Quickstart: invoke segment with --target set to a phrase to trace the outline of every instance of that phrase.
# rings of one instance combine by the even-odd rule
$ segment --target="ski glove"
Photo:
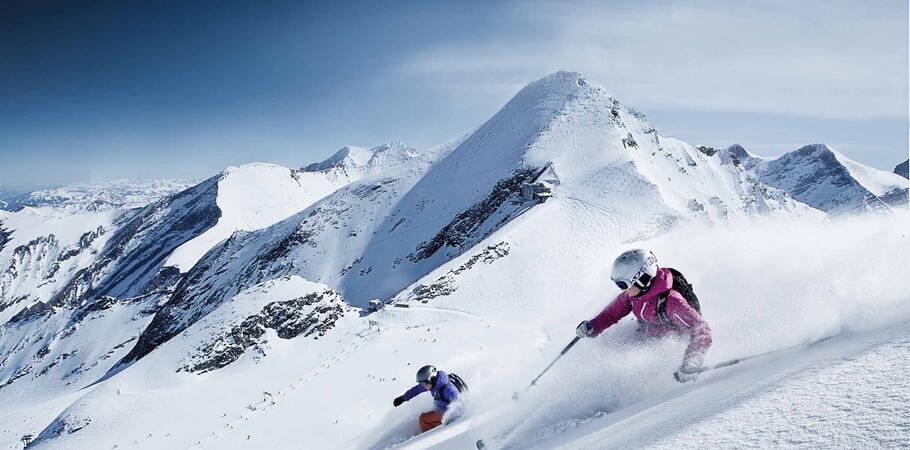
[[[699,369],[696,365],[689,363],[683,363],[679,368],[674,374],[674,377],[678,382],[683,383],[696,380],[699,373]]]
[[[591,337],[593,333],[593,326],[587,321],[582,321],[576,329],[576,334],[580,337]]]
[[[393,406],[396,407],[400,406],[405,401],[402,395],[398,397],[396,397],[393,401]]]

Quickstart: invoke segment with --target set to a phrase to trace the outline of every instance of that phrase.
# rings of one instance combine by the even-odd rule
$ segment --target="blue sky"
[[[560,69],[577,70],[625,103],[645,112],[661,133],[695,144],[722,146],[739,143],[758,154],[774,156],[808,143],[825,142],[864,164],[888,170],[908,157],[908,6],[906,1],[834,2],[579,2],[318,2],[48,2],[4,2],[0,14],[0,185],[82,182],[121,178],[206,177],[234,164],[261,160],[295,167],[323,159],[345,144],[372,146],[395,139],[423,148],[454,138],[480,125],[525,84]]]

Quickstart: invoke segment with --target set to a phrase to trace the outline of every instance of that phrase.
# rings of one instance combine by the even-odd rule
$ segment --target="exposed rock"
[[[76,354],[78,350],[74,350],[74,351],[61,354],[39,372],[38,375],[44,375],[54,367],[63,361]]]
[[[2,251],[6,244],[12,239],[11,236],[12,232],[8,230],[3,227],[3,223],[4,222],[0,221],[0,251]]]
[[[216,337],[213,341],[197,349],[192,361],[177,370],[195,373],[203,373],[225,367],[240,358],[248,348],[253,347],[264,355],[265,334],[267,329],[274,329],[279,338],[286,339],[313,336],[315,340],[325,335],[346,312],[352,309],[346,305],[342,296],[333,290],[329,289],[289,300],[269,303],[257,314],[248,317],[229,331]]]
[[[8,323],[15,324],[41,316],[52,313],[54,308],[48,303],[39,301],[28,307],[24,308],[10,319]]]
[[[109,309],[118,303],[118,299],[110,296],[102,296],[90,302],[74,311],[71,322],[82,322],[85,318],[94,313],[103,311]]]
[[[47,271],[52,273],[54,269],[50,262],[59,251],[60,244],[54,234],[40,236],[28,242],[13,249],[8,265],[0,274],[0,310],[5,309],[15,303],[10,296],[15,295],[14,286],[19,282],[21,277],[33,277],[40,280],[45,277]]]
[[[522,183],[529,182],[538,171],[530,168],[525,168],[514,171],[512,176],[498,181],[491,192],[482,200],[459,214],[430,240],[418,246],[415,252],[409,255],[408,259],[415,262],[428,258],[444,247],[462,248],[466,244],[476,242],[487,236],[479,236],[477,231],[486,220],[498,210],[506,200],[519,190]]]
[[[65,248],[58,257],[56,261],[60,262],[65,261],[77,255],[81,252],[89,248],[94,241],[99,237],[104,234],[106,230],[102,225],[93,230],[85,233],[80,237],[79,242],[72,246]]]
[[[84,251],[90,248],[92,244],[95,240],[106,232],[105,227],[99,226],[94,230],[84,233],[76,244],[63,248],[52,265],[45,277],[47,279],[52,279],[58,272],[62,263],[78,255]]]
[[[905,160],[904,162],[897,165],[894,169],[894,173],[899,175],[905,178],[910,178],[910,175],[908,175],[908,170],[910,170],[907,165],[910,165],[910,160]],[[2,245],[0,245],[0,248],[2,248]]]
[[[153,290],[152,285],[161,284],[156,279],[163,268],[164,261],[177,247],[201,234],[216,224],[222,213],[216,203],[219,177],[214,177],[175,195],[156,202],[126,215],[115,224],[118,229],[108,241],[94,264],[78,272],[51,301],[55,305],[77,305],[89,297],[107,295],[118,297],[136,296]]]
[[[455,277],[461,273],[472,268],[478,262],[482,262],[486,264],[490,264],[498,259],[508,255],[510,248],[508,242],[502,242],[487,247],[481,252],[473,255],[463,264],[451,270],[429,285],[418,284],[412,291],[412,296],[410,300],[418,301],[426,303],[431,299],[451,294],[456,291],[455,281]]]
[[[46,440],[53,439],[64,434],[71,434],[80,431],[89,425],[93,420],[88,417],[79,417],[72,415],[66,414],[58,417],[44,429],[30,446],[34,446]]]

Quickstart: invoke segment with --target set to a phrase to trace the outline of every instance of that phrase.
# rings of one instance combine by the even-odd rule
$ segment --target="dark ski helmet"
[[[653,253],[645,249],[633,249],[622,253],[614,262],[612,267],[611,278],[621,290],[625,290],[636,284],[643,289],[648,287],[657,273],[657,258]]]
[[[434,366],[430,365],[425,365],[419,369],[416,375],[416,380],[418,383],[431,382],[434,380],[437,374],[437,370]]]

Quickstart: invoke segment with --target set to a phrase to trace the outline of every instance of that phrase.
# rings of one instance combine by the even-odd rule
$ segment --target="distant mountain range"
[[[734,145],[722,151],[736,165],[740,165],[763,183],[787,192],[792,198],[829,214],[886,211],[892,208],[908,208],[908,182],[895,174],[869,167],[856,162],[824,144],[813,144],[804,146],[775,159],[754,156],[740,146]]]
[[[197,183],[189,180],[155,180],[143,181],[117,180],[109,182],[90,184],[82,184],[48,187],[38,189],[26,188],[0,188],[0,209],[14,212],[26,207],[47,207],[71,213],[99,211],[122,208],[132,208],[144,206],[160,198],[175,194]]]

